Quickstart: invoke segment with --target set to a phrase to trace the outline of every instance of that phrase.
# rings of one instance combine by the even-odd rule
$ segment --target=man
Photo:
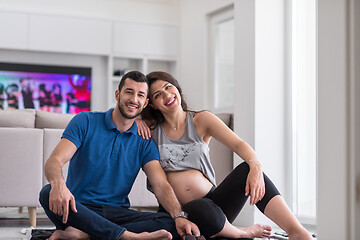
[[[70,122],[64,132],[62,138],[45,165],[45,172],[50,184],[44,187],[40,194],[40,201],[46,213],[57,229],[49,239],[88,239],[93,237],[97,239],[172,239],[172,235],[177,236],[176,230],[184,239],[187,234],[200,235],[199,231],[196,225],[186,219],[186,214],[181,211],[181,207],[158,161],[159,157],[156,145],[150,140],[144,139],[137,134],[137,127],[134,120],[148,103],[148,87],[146,78],[141,72],[133,71],[124,75],[115,94],[117,105],[115,109],[111,109],[105,112],[79,113]],[[128,209],[129,205],[128,194],[140,168],[142,167],[154,189],[155,194],[159,202],[164,206],[168,213],[149,213],[139,212]],[[62,166],[71,159],[66,185],[62,175]]]

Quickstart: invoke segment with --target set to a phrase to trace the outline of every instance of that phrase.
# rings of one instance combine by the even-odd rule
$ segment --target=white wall
[[[348,228],[348,205],[347,166],[348,165],[347,146],[348,142],[347,135],[347,71],[346,67],[347,59],[346,53],[347,49],[346,28],[346,0],[319,0],[318,3],[318,227],[319,239],[349,239]],[[329,229],[336,229],[336,231],[329,231]]]
[[[235,7],[234,11],[235,23],[235,74],[236,78],[235,85],[236,92],[235,96],[234,117],[234,131],[243,139],[253,147],[255,146],[255,65],[255,1],[247,1],[235,2]],[[254,224],[254,208],[246,204],[244,208],[236,222],[240,226],[249,226]],[[234,166],[240,163],[241,160],[237,157],[234,162]]]
[[[356,202],[356,174],[359,174],[359,142],[360,136],[359,125],[360,113],[359,109],[360,89],[359,85],[360,73],[359,69],[360,49],[360,34],[359,30],[360,22],[359,15],[359,0],[318,0],[318,230],[319,240],[326,239],[360,239],[359,223],[360,215],[359,202]],[[336,229],[330,232],[329,229]]]
[[[257,0],[255,3],[255,143],[254,147],[265,172],[275,184],[287,201],[286,183],[288,182],[286,165],[291,159],[285,158],[287,147],[285,138],[286,134],[285,122],[286,118],[285,105],[287,101],[285,97],[286,86],[291,79],[285,79],[285,53],[286,48],[285,39],[285,0]],[[256,211],[255,222],[265,222],[262,212]]]
[[[178,24],[179,17],[178,12],[178,0],[95,0],[63,0],[59,1],[53,0],[0,0],[0,10],[15,11],[29,13],[39,13],[53,15],[67,15],[112,20],[136,22],[159,23]]]
[[[180,33],[180,42],[179,67],[180,70],[177,79],[181,85],[185,94],[185,96],[191,109],[198,110],[203,109],[207,109],[208,105],[206,100],[207,96],[208,84],[208,51],[209,53],[208,44],[209,40],[208,35],[208,16],[215,11],[230,5],[235,1],[231,0],[225,0],[221,1],[217,0],[180,0],[180,19],[179,23]]]
[[[286,89],[285,72],[285,4],[284,0],[270,1],[262,0],[250,1],[235,1],[235,41],[236,45],[235,54],[236,95],[235,118],[235,132],[252,146],[256,152],[265,172],[275,184],[286,199],[286,173],[285,169],[286,163],[286,131],[285,93]],[[237,221],[243,225],[250,225],[256,223],[271,223],[257,210],[246,208],[246,215]]]
[[[353,51],[352,74],[352,83],[354,88],[353,105],[353,111],[352,126],[351,124],[352,130],[349,132],[353,133],[352,137],[352,147],[353,151],[352,158],[352,164],[353,170],[352,181],[356,181],[351,184],[353,188],[352,195],[351,193],[352,200],[351,204],[352,208],[351,213],[353,213],[351,221],[352,223],[351,227],[351,231],[355,239],[360,239],[360,228],[357,226],[360,226],[360,159],[360,148],[357,146],[360,146],[360,124],[359,126],[360,118],[360,68],[357,66],[360,66],[360,15],[355,13],[360,13],[360,1],[353,0],[351,5],[353,21],[352,24],[353,35],[352,42]],[[356,187],[359,189],[356,192]]]

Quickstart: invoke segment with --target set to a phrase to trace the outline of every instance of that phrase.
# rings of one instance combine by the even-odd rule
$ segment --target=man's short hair
[[[148,84],[148,80],[144,74],[138,71],[131,71],[129,72],[128,72],[124,75],[123,76],[120,81],[118,88],[119,92],[121,92],[121,90],[125,84],[126,79],[128,78],[133,80],[137,82],[144,82]],[[149,89],[148,87],[147,96],[148,97],[149,95]]]

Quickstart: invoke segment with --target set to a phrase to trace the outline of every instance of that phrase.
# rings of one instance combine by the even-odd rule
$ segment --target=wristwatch
[[[183,218],[188,219],[188,214],[186,212],[182,211],[180,212],[174,216],[173,220],[174,218],[174,220],[178,218],[178,217],[182,217]]]

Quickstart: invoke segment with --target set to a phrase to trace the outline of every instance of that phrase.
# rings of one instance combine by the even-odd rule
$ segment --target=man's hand
[[[200,231],[197,226],[197,225],[186,219],[181,217],[179,217],[175,219],[176,228],[178,233],[182,238],[184,240],[185,240],[186,235],[191,235],[200,236]]]
[[[174,217],[181,211],[181,206],[171,186],[168,182],[165,173],[161,167],[159,161],[155,160],[153,161],[147,162],[143,168],[153,188],[155,195],[160,203],[171,216]],[[180,236],[185,240],[186,235],[191,235],[200,236],[200,232],[196,224],[195,224],[183,217],[177,216],[174,221],[175,221],[177,231]]]
[[[74,197],[68,188],[67,188],[65,184],[64,186],[51,188],[51,189],[49,197],[49,207],[51,211],[58,215],[63,216],[63,221],[64,225],[67,222],[69,213],[69,207],[70,205],[72,211],[76,213],[77,213],[77,211]]]

